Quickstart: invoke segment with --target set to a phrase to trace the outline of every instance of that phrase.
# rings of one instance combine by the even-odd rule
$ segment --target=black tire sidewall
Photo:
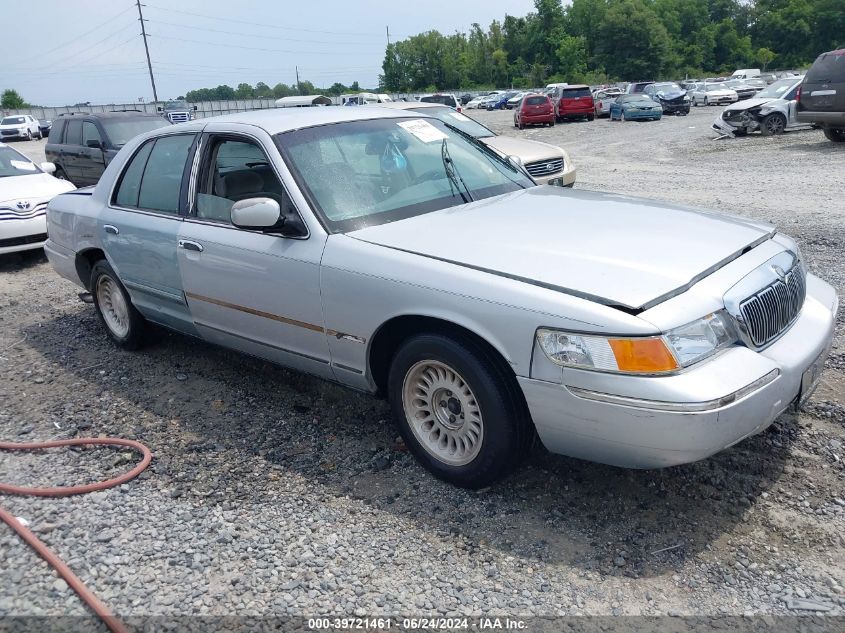
[[[106,260],[99,260],[92,268],[89,287],[90,287],[97,316],[109,337],[115,344],[124,349],[132,350],[139,348],[144,343],[145,325],[145,320],[133,305],[127,292],[116,273]],[[120,337],[113,332],[104,319],[99,302],[97,290],[97,282],[104,275],[109,276],[121,292],[126,303],[129,317],[129,328],[126,337]]]
[[[525,444],[526,420],[513,394],[513,390],[478,346],[439,334],[422,334],[406,341],[397,351],[392,360],[388,382],[388,393],[394,420],[408,448],[424,467],[440,479],[461,487],[478,488],[490,485],[503,476],[518,462]],[[482,446],[474,461],[462,466],[447,465],[427,452],[416,438],[405,415],[402,399],[404,382],[408,370],[416,363],[423,360],[435,360],[452,367],[467,383],[478,401],[483,422]]]

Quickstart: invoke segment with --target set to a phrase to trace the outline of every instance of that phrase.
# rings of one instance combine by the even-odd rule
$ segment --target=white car
[[[488,96],[486,95],[482,95],[472,98],[464,107],[467,109],[477,109],[481,107],[480,105],[483,100]]]
[[[511,98],[506,102],[506,109],[513,109],[518,106],[524,96],[528,94],[533,94],[529,92],[520,92]]]
[[[593,94],[594,102],[595,117],[609,116],[610,112],[610,106],[620,95],[624,94],[623,91],[615,88],[608,89],[598,90]]]
[[[73,183],[55,178],[50,174],[56,169],[52,163],[43,163],[39,166],[14,149],[0,142],[0,255],[14,252],[42,248],[47,238],[46,231],[46,204],[56,195],[75,189]]]
[[[763,136],[778,135],[790,129],[810,128],[810,124],[799,122],[796,115],[797,105],[796,97],[803,80],[803,76],[779,79],[752,98],[727,106],[714,121],[712,128],[720,133],[732,136],[742,136],[758,130]]]
[[[43,136],[37,119],[29,115],[12,115],[4,117],[0,121],[0,141],[15,139],[24,139],[31,140],[35,138],[41,139]]]
[[[704,105],[704,106],[715,105],[723,105],[737,102],[739,99],[737,92],[733,90],[721,83],[702,83],[694,90],[689,93],[693,106]]]

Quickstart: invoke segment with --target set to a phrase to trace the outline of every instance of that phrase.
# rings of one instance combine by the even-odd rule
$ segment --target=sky
[[[335,0],[143,0],[143,11],[159,100],[183,96],[188,90],[225,84],[235,87],[239,83],[295,84],[298,65],[300,78],[323,88],[337,82],[348,85],[357,80],[362,87],[377,87],[389,27],[391,42],[433,28],[445,34],[467,30],[474,21],[485,27],[494,19],[502,20],[506,13],[521,16],[533,10],[533,0],[427,0],[423,3],[413,1]],[[153,99],[135,0],[28,0],[25,13],[39,17],[37,26],[26,25],[26,37],[7,40],[0,66],[0,90],[15,88],[28,103],[47,106],[70,105],[80,102],[103,103],[127,103]]]

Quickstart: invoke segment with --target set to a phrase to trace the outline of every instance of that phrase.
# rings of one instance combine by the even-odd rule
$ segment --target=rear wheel
[[[845,129],[840,128],[836,128],[824,127],[823,131],[827,139],[833,142],[845,142]]]
[[[618,119],[622,122],[626,122],[626,118],[623,110],[620,114],[620,119]]]
[[[772,113],[763,118],[763,119],[760,123],[760,130],[762,135],[766,136],[783,134],[786,126],[786,117],[779,113]]]
[[[26,138],[26,139],[30,141],[34,138],[33,137],[31,130],[27,129]]]
[[[421,334],[409,340],[400,347],[391,364],[388,389],[394,419],[410,451],[434,475],[457,486],[479,489],[498,480],[517,464],[526,452],[533,435],[530,421],[513,380],[508,378],[487,351],[472,341],[453,338],[438,334]]]
[[[90,281],[90,286],[96,311],[110,338],[119,346],[128,350],[136,349],[142,346],[147,322],[132,304],[131,299],[112,268],[106,260],[100,260],[93,266]]]
[[[68,180],[68,178],[64,170],[59,166],[57,166],[54,175],[54,177],[60,180]]]

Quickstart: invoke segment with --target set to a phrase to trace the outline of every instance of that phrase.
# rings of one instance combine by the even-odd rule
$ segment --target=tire
[[[518,129],[523,130],[525,129],[525,125],[520,121],[519,126],[518,124]]]
[[[763,136],[781,135],[785,129],[787,121],[785,116],[779,113],[772,113],[763,118],[760,124],[760,131]]]
[[[33,136],[31,130],[27,129],[26,140],[29,141],[33,140]]]
[[[421,334],[406,341],[397,351],[391,363],[388,385],[388,393],[394,420],[407,446],[421,464],[435,476],[456,486],[475,489],[491,485],[517,465],[526,453],[534,436],[531,422],[518,387],[486,350],[474,342],[436,334]]]
[[[38,134],[37,139],[39,140],[43,139],[43,133],[39,127],[38,132]]]
[[[589,115],[587,118],[588,121],[594,121],[595,117],[595,115]]]
[[[120,347],[127,350],[134,350],[140,348],[145,342],[146,321],[133,305],[129,296],[110,264],[105,260],[100,260],[93,266],[89,285],[98,317],[110,338]]]
[[[626,122],[627,121],[625,117],[624,110],[620,113],[620,119],[618,119],[622,122]]]
[[[709,100],[706,96],[704,99],[704,106],[708,106],[710,105]]]
[[[827,139],[833,142],[845,142],[845,129],[839,128],[823,127],[823,133]]]
[[[62,180],[69,181],[69,180],[64,170],[60,166],[56,166],[56,170],[54,173],[54,177],[60,180]]]

